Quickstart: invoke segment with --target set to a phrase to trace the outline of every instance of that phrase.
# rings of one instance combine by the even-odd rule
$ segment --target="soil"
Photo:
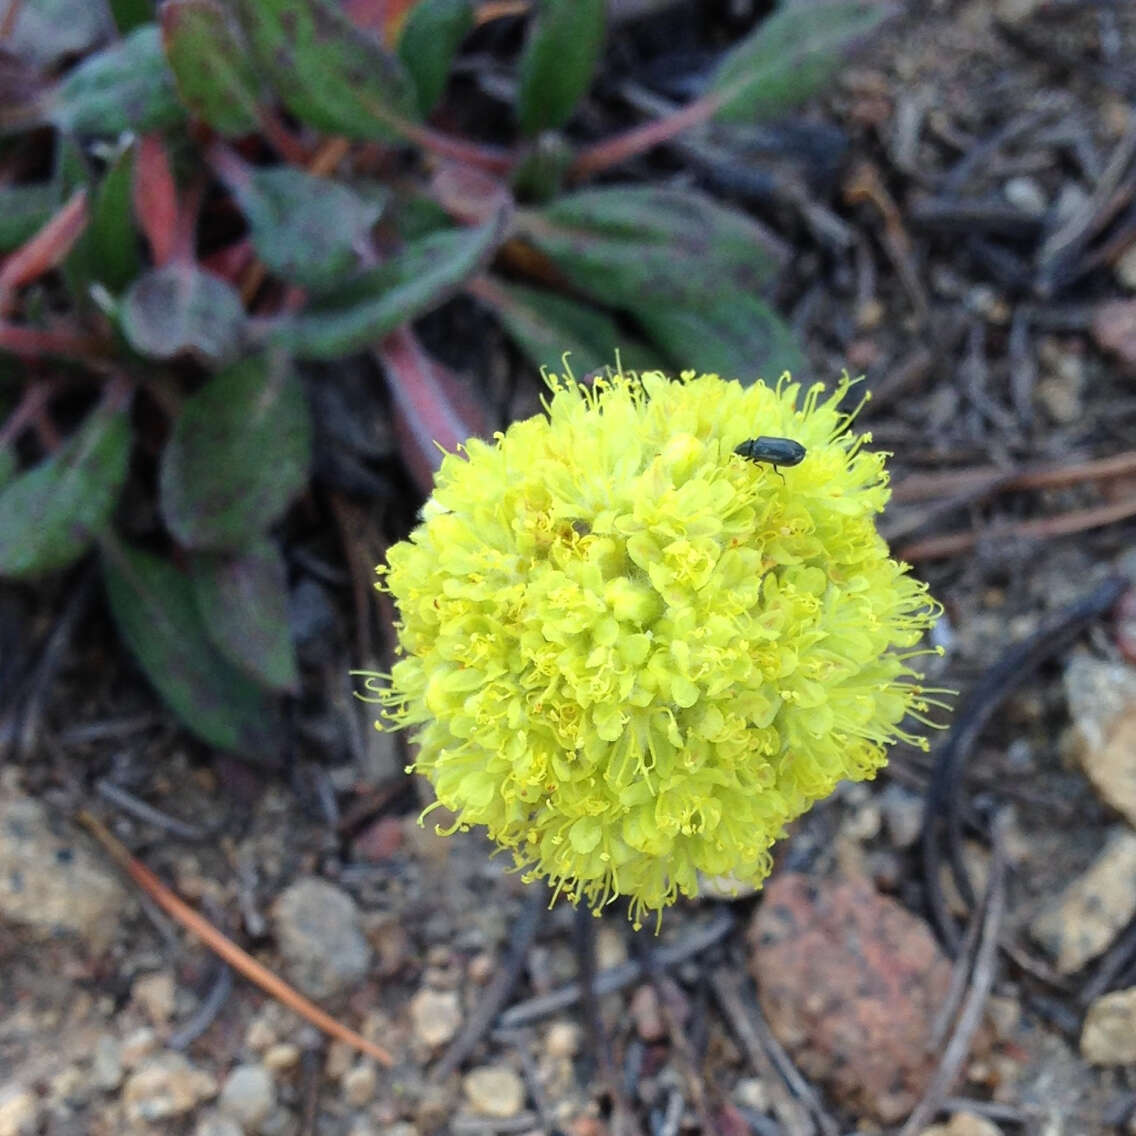
[[[294,596],[305,691],[290,707],[292,751],[256,766],[210,752],[186,736],[118,648],[102,599],[82,572],[50,587],[0,590],[0,676],[33,676],[31,710],[0,774],[3,808],[37,802],[48,821],[30,835],[6,812],[8,856],[64,914],[0,923],[0,1133],[235,1133],[411,1136],[415,1132],[876,1132],[899,1127],[942,1063],[931,1019],[955,971],[933,938],[917,829],[923,802],[959,810],[977,903],[941,884],[969,960],[993,925],[990,973],[960,969],[982,1014],[923,1125],[950,1122],[950,1132],[1136,1132],[1136,1064],[1089,1064],[1079,1046],[1086,1008],[1096,997],[1136,984],[1136,953],[1123,888],[1100,951],[1068,971],[1032,927],[1135,822],[1080,770],[1078,751],[1106,743],[1072,716],[1064,675],[1074,655],[1129,671],[1133,623],[1106,611],[1047,644],[1046,624],[1116,571],[1131,570],[1136,462],[1104,476],[1078,476],[1082,463],[1136,450],[1136,349],[1116,329],[1136,305],[1136,68],[1136,7],[1102,0],[922,4],[893,20],[836,76],[827,95],[760,139],[759,157],[700,135],[631,162],[619,175],[703,187],[757,215],[796,250],[777,301],[801,336],[817,376],[863,371],[873,395],[860,420],[890,452],[896,496],[883,528],[945,606],[932,682],[969,698],[999,681],[992,669],[1010,645],[1038,635],[1037,667],[994,711],[972,743],[964,777],[944,791],[926,754],[899,749],[878,779],[819,803],[779,848],[778,873],[803,874],[792,925],[832,937],[852,924],[830,881],[851,879],[879,904],[891,946],[863,945],[872,930],[858,919],[855,975],[834,966],[831,980],[876,990],[852,1009],[844,1039],[829,1037],[846,998],[821,1015],[781,1013],[786,999],[828,996],[815,970],[756,971],[761,895],[680,904],[653,938],[613,911],[592,928],[600,970],[642,960],[639,977],[592,1006],[532,1004],[578,977],[581,935],[570,907],[555,906],[514,959],[509,953],[535,915],[533,894],[476,833],[441,837],[417,823],[422,790],[403,774],[400,741],[374,732],[347,679],[359,643],[383,632],[356,619],[358,588],[417,502],[378,515],[360,504],[336,523],[313,501],[287,547],[307,583]],[[603,75],[574,129],[584,138],[634,124],[637,87],[672,98],[765,11],[745,3],[663,7],[616,26]],[[137,890],[71,819],[82,806],[93,810],[142,863],[273,972],[307,983],[324,1009],[395,1055],[388,1069],[327,1038],[227,968]],[[493,336],[454,356],[485,405],[525,414],[535,407],[538,383]],[[927,1060],[903,1062],[902,1098],[848,1074],[847,1063],[883,1033],[900,1005],[909,1046],[928,1045]],[[501,1009],[531,1009],[486,1026],[456,1072],[437,1077],[438,1061],[504,969],[516,980]],[[459,344],[484,330],[459,300],[425,322],[425,339]],[[1036,467],[1064,471],[1037,485],[1019,475]],[[904,960],[905,983],[875,983]]]

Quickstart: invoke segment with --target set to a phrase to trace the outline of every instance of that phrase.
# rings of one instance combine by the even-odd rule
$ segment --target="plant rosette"
[[[757,887],[772,868],[771,846],[791,822],[845,779],[871,779],[897,739],[927,748],[920,730],[932,702],[912,661],[941,610],[904,564],[893,560],[875,524],[889,496],[884,454],[868,451],[839,406],[853,384],[847,376],[826,396],[823,383],[803,389],[786,376],[774,387],[685,372],[680,378],[616,371],[587,382],[549,374],[546,412],[445,456],[416,530],[391,549],[378,585],[398,602],[399,657],[389,675],[368,675],[367,693],[382,705],[378,728],[410,728],[418,750],[412,769],[426,776],[458,829],[481,824],[529,878],[546,877],[555,891],[595,909],[626,895],[634,921],[698,890],[699,873]],[[752,435],[798,442],[805,456],[784,470],[734,453]]]

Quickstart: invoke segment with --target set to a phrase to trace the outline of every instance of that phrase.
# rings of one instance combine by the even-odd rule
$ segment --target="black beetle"
[[[744,441],[734,449],[734,453],[752,462],[765,462],[771,464],[779,474],[779,466],[797,466],[805,457],[807,452],[804,446],[794,440],[782,437],[761,436]]]

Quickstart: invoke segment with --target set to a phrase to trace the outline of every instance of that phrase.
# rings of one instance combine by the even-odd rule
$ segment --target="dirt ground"
[[[442,838],[415,822],[422,803],[397,739],[375,733],[351,695],[350,656],[358,635],[353,595],[385,539],[404,535],[359,506],[346,556],[337,527],[313,506],[288,551],[297,573],[293,615],[306,688],[290,708],[293,751],[260,768],[207,752],[184,734],[117,648],[101,595],[82,571],[53,587],[0,589],[0,666],[31,680],[0,773],[0,1133],[405,1136],[415,1133],[780,1133],[903,1132],[1088,1134],[1136,1131],[1136,620],[1119,577],[1136,563],[1136,6],[1121,0],[982,0],[914,5],[860,51],[824,97],[788,123],[744,137],[697,134],[632,163],[620,175],[707,188],[757,215],[796,250],[778,302],[802,338],[816,376],[863,371],[874,396],[860,420],[893,458],[894,496],[883,530],[946,607],[931,681],[960,695],[931,755],[899,749],[886,772],[815,807],[779,847],[778,871],[763,893],[680,904],[657,935],[633,933],[619,910],[583,923],[511,874],[476,833]],[[719,4],[710,19],[681,4],[617,26],[601,81],[575,129],[598,133],[638,121],[645,92],[679,102],[702,67],[758,18],[752,3]],[[137,889],[72,818],[91,810],[137,858],[227,936],[393,1057],[390,1066],[325,1036],[227,967]],[[487,402],[503,390],[486,379],[518,368],[492,336],[458,367]],[[479,334],[469,303],[456,300],[421,329],[429,344]],[[590,950],[607,988],[593,1001],[573,985]],[[515,410],[534,407],[537,379],[525,372],[505,387]]]

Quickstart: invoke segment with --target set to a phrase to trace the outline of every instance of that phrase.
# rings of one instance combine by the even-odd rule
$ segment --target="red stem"
[[[724,102],[721,94],[709,94],[701,97],[672,115],[649,122],[599,143],[581,152],[570,167],[569,179],[580,180],[598,173],[671,140],[684,130],[708,121]]]

